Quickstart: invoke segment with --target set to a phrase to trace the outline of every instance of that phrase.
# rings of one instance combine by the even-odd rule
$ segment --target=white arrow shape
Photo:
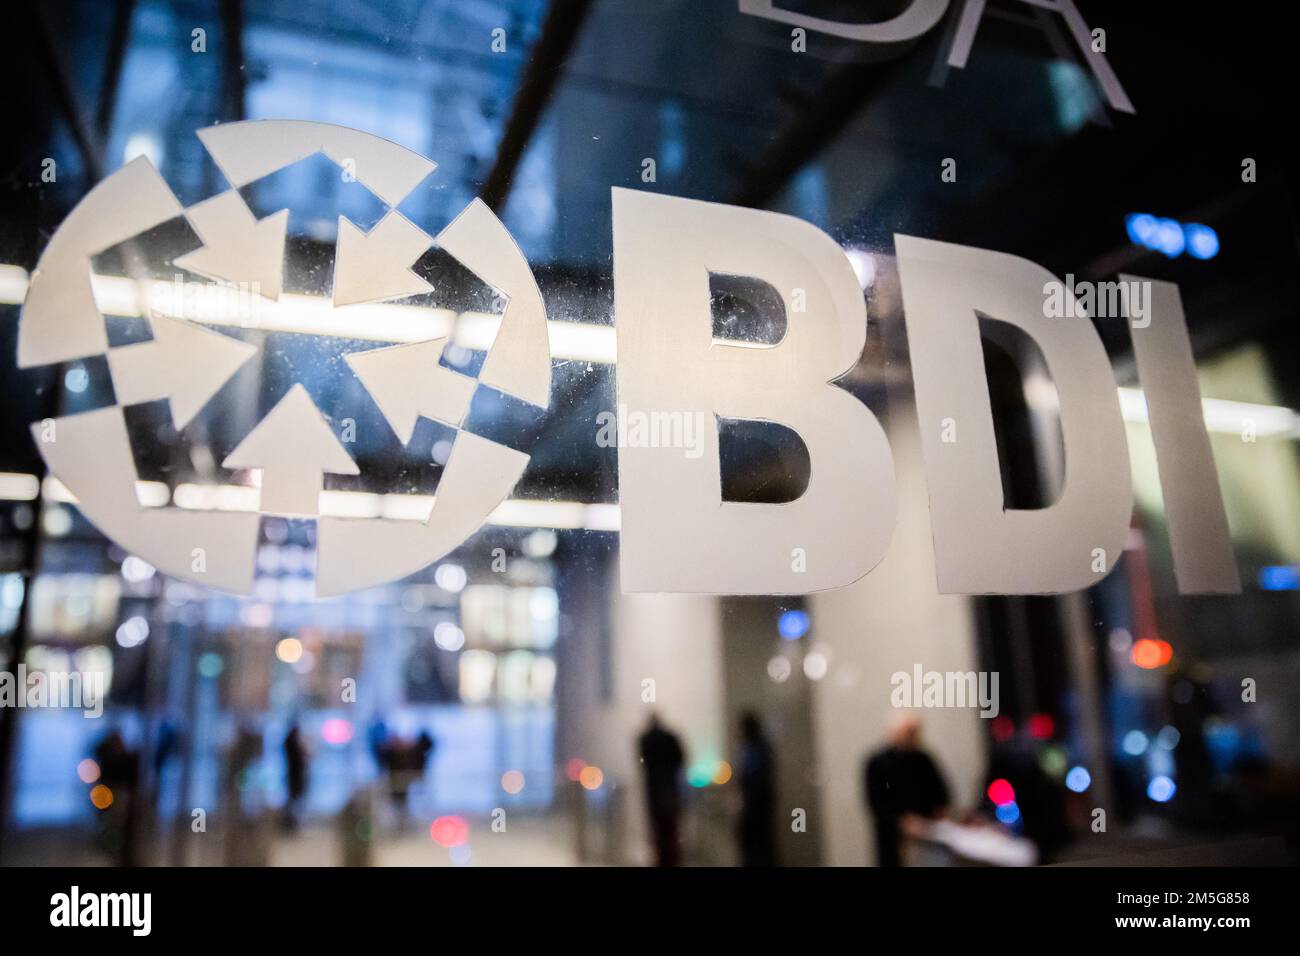
[[[116,405],[55,419],[52,441],[43,440],[44,423],[32,424],[33,440],[52,471],[78,499],[78,511],[126,551],[145,556],[157,569],[184,580],[248,594],[254,578],[259,516],[253,513],[188,511],[180,508],[141,508],[136,491],[137,474],[123,409]],[[194,562],[200,553],[204,562]]]
[[[333,305],[337,307],[350,304],[388,300],[428,292],[432,285],[414,273],[410,268],[432,245],[433,239],[396,211],[390,211],[366,234],[343,216],[339,216],[333,283]]]
[[[525,258],[509,232],[486,204],[476,197],[437,237],[436,243],[487,284],[505,295],[508,300],[499,330],[478,376],[479,381],[543,408],[549,404],[551,373],[548,330],[545,306],[535,279]]]
[[[284,209],[258,221],[236,190],[229,190],[184,210],[185,216],[204,243],[202,247],[175,259],[175,265],[219,281],[248,285],[255,292],[271,300],[278,300],[281,288],[288,210]]]
[[[49,242],[33,272],[18,329],[18,366],[24,368],[101,354],[109,349],[104,320],[96,302],[91,281],[91,256],[183,213],[179,202],[148,159],[142,156],[127,164],[94,187],[69,214]]]
[[[447,338],[431,340],[348,354],[344,358],[383,412],[390,425],[404,445],[410,442],[416,423],[421,415],[456,427],[460,426],[469,409],[477,384],[475,379],[438,365]]]
[[[297,383],[284,397],[223,461],[225,468],[260,468],[262,472],[260,511],[264,513],[313,516],[319,514],[319,497],[323,487],[323,473],[358,475],[359,469],[331,429],[303,386]]]
[[[515,486],[530,459],[527,454],[496,443],[464,430],[457,434],[446,469],[440,478],[430,516],[426,522],[377,519],[320,518],[318,529],[316,595],[323,598],[403,577],[426,566],[463,544],[479,527]]]
[[[107,358],[118,404],[125,406],[167,398],[169,402],[173,423],[178,430],[183,428],[207,402],[258,350],[255,346],[184,321],[155,314],[150,320],[153,336],[151,341],[110,349]]]
[[[376,136],[336,125],[302,120],[252,120],[218,125],[199,130],[198,136],[232,185],[240,187],[320,151],[340,166],[347,164],[354,168],[358,180],[391,207],[396,207],[416,185],[436,169],[435,163],[411,150]]]

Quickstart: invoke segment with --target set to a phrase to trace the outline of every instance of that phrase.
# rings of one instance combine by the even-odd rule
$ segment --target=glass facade
[[[852,25],[894,22],[912,2],[348,2],[334,0],[60,0],[24,9],[5,41],[13,100],[0,200],[0,347],[5,353],[0,447],[0,657],[8,674],[83,675],[87,707],[0,707],[0,863],[641,863],[657,859],[642,734],[652,713],[681,741],[681,861],[723,865],[751,860],[736,805],[752,807],[756,748],[742,718],[755,714],[770,758],[771,862],[855,866],[878,860],[882,837],[864,794],[865,761],[915,709],[959,835],[914,835],[911,862],[1075,862],[1264,836],[1275,858],[1293,861],[1300,790],[1300,399],[1295,168],[1284,157],[1272,95],[1283,58],[1214,48],[1194,19],[1149,5],[1019,3],[946,3],[936,23],[894,43],[853,37]],[[899,519],[886,560],[860,582],[835,591],[768,597],[622,593],[618,450],[601,429],[618,409],[611,186],[784,213],[824,230],[845,251],[866,300],[866,349],[838,384],[882,422],[895,456]],[[938,591],[909,338],[895,236],[923,237],[1021,256],[1072,282],[1110,282],[1122,274],[1178,284],[1241,593],[1180,594],[1146,400],[1124,318],[1091,319],[1115,371],[1136,503],[1124,553],[1095,587],[1054,596],[946,595]],[[197,130],[262,118],[304,120],[360,129],[436,161],[437,169],[392,205],[366,187],[366,171],[318,149],[236,190],[260,223],[288,209],[279,300],[190,299],[185,320],[257,350],[181,428],[167,400],[124,401],[110,355],[18,367],[19,318],[42,251],[79,200],[122,166],[146,156],[186,211],[231,187]],[[428,567],[400,580],[329,598],[317,597],[318,520],[262,515],[251,594],[237,596],[167,575],[100,532],[41,456],[40,424],[123,404],[141,507],[242,516],[257,512],[259,480],[230,453],[299,385],[355,461],[357,474],[325,474],[319,516],[424,521],[465,433],[529,455],[521,480],[476,533]],[[345,356],[445,335],[441,368],[479,377],[509,298],[435,243],[410,264],[426,289],[380,304],[330,309],[343,231],[372,232],[392,209],[434,238],[477,198],[493,209],[528,261],[545,303],[553,382],[545,410],[480,382],[460,428],[421,416],[406,441]],[[1064,452],[1051,383],[1032,341],[980,323],[1006,508],[1044,508],[1063,494]],[[201,277],[173,264],[206,239],[179,214],[89,257],[112,352],[159,338],[141,291],[151,282],[189,296]],[[722,499],[762,505],[799,499],[815,466],[798,434],[777,422],[718,418]],[[777,344],[798,317],[761,281],[710,275],[714,342],[753,347]],[[898,707],[895,674],[997,674],[996,709]]]

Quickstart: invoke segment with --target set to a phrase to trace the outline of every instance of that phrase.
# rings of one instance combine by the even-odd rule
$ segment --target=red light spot
[[[1013,787],[1006,779],[999,778],[992,781],[987,790],[987,796],[995,805],[1002,806],[1015,802],[1015,795]]]
[[[580,778],[582,771],[587,765],[583,759],[574,757],[567,761],[565,772],[567,778],[571,781],[577,782]]]
[[[1029,734],[1036,739],[1043,740],[1049,739],[1054,736],[1055,730],[1054,720],[1050,714],[1040,713],[1032,716],[1029,723]]]
[[[1130,652],[1132,663],[1144,669],[1155,669],[1166,665],[1172,660],[1173,652],[1172,646],[1167,642],[1159,639],[1143,638],[1133,644]]]
[[[1015,734],[1015,725],[1011,718],[1004,716],[1000,716],[993,719],[991,729],[992,735],[996,742],[1006,742],[1012,739]]]
[[[457,816],[444,816],[436,819],[431,823],[430,832],[431,838],[440,845],[448,848],[464,844],[468,839],[468,824],[464,818]]]

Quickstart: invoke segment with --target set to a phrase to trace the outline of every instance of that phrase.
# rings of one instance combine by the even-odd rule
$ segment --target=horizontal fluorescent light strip
[[[161,308],[166,314],[210,324],[398,343],[422,341],[451,335],[456,345],[483,352],[490,347],[500,326],[500,315],[383,303],[360,304],[334,308],[326,297],[284,293],[276,303],[258,296],[241,295],[224,286],[194,282],[186,285],[190,291],[176,309]],[[1202,399],[1206,426],[1212,432],[1240,434],[1246,421],[1253,422],[1257,437],[1300,437],[1300,414],[1290,408],[1217,399]],[[139,283],[129,278],[94,274],[91,279],[98,306],[107,315],[141,317],[140,302],[150,302],[156,308],[174,303],[175,285],[158,279]],[[585,323],[547,321],[550,346],[554,358],[609,364],[616,362],[615,328]],[[22,304],[26,294],[29,274],[19,266],[0,263],[0,304]],[[1150,422],[1142,389],[1119,388],[1123,417],[1130,423]]]
[[[599,531],[617,531],[621,527],[618,504],[524,499],[507,499],[489,516],[487,523],[495,526],[529,528],[580,529]],[[185,510],[253,512],[258,508],[258,489],[250,486],[181,484],[171,494],[166,484],[153,481],[136,481],[137,497],[143,507],[157,508],[172,504]],[[433,495],[403,495],[327,490],[320,497],[321,516],[349,518],[378,518],[423,522],[428,519],[435,499]],[[0,472],[0,500],[32,501],[41,485],[35,475]],[[57,478],[48,477],[43,481],[46,500],[76,505],[77,499]]]
[[[157,312],[206,324],[397,343],[422,341],[451,335],[455,343],[467,349],[485,351],[491,346],[500,325],[500,315],[386,303],[366,303],[335,308],[327,297],[283,292],[276,302],[217,284],[194,282],[184,284],[180,303],[173,283],[161,280],[136,281],[126,277],[93,274],[92,285],[98,307],[106,316],[139,317],[146,313],[142,303]],[[614,327],[583,323],[547,321],[552,357],[611,365],[615,361],[616,349]],[[0,304],[22,304],[26,295],[29,274],[20,267],[0,263]]]
[[[1202,398],[1204,418],[1208,432],[1241,435],[1248,423],[1253,425],[1255,435],[1260,438],[1282,436],[1300,439],[1300,414],[1288,407],[1209,398]],[[1126,422],[1149,424],[1149,413],[1144,391],[1136,388],[1119,388],[1121,411]]]

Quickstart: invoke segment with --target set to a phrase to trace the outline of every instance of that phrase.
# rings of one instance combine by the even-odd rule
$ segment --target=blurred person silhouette
[[[383,769],[385,762],[385,752],[389,738],[388,727],[381,713],[377,712],[372,716],[367,728],[367,744],[377,766]]]
[[[417,753],[416,762],[422,776],[427,768],[428,761],[436,750],[437,744],[436,740],[427,729],[422,729],[416,740],[416,749]]]
[[[412,767],[412,780],[421,780],[426,777],[429,759],[436,750],[437,745],[436,738],[426,729],[422,729],[415,742],[411,759]],[[427,790],[425,800],[431,799],[431,790]]]
[[[129,867],[137,865],[138,802],[136,798],[140,764],[138,753],[130,748],[119,729],[113,728],[94,746],[93,755],[99,769],[98,783],[107,788],[111,797],[110,812],[105,818],[106,829],[105,836],[110,850],[116,851],[116,861],[119,866]]]
[[[1210,667],[1190,653],[1179,654],[1172,668],[1167,669],[1167,692],[1169,723],[1176,733],[1178,786],[1173,801],[1180,819],[1195,826],[1213,828],[1215,820],[1222,819],[1224,813],[1223,800],[1230,797],[1237,788],[1232,785],[1237,767],[1230,769],[1230,781],[1225,781],[1220,775],[1211,754],[1205,730],[1212,720],[1223,715],[1215,700]],[[1247,763],[1242,767],[1249,772],[1263,769]],[[1146,781],[1144,777],[1136,790],[1145,791]]]
[[[903,827],[914,817],[935,817],[940,815],[949,803],[949,792],[945,781],[933,759],[921,747],[921,722],[915,715],[906,714],[896,724],[885,747],[870,755],[864,766],[864,798],[874,822],[878,867],[901,867],[901,841]]]
[[[261,734],[251,721],[245,718],[240,719],[233,742],[230,748],[225,783],[225,802],[237,819],[242,819],[244,796],[252,772],[263,754],[263,739]]]
[[[161,777],[171,757],[179,751],[181,740],[179,728],[170,718],[164,718],[159,725],[157,733],[157,740],[154,753],[154,773],[156,777]]]
[[[684,752],[678,737],[662,726],[656,714],[652,712],[648,721],[647,728],[639,738],[639,753],[644,775],[647,807],[655,850],[656,866],[667,867],[676,866],[679,862],[679,827],[681,811],[681,778],[684,761]]]
[[[389,796],[394,806],[399,812],[405,810],[406,790],[403,768],[405,750],[408,745],[400,738],[395,735],[386,735],[376,748],[376,760],[385,779]]]
[[[264,751],[264,738],[254,721],[248,716],[237,717],[237,726],[228,750],[223,774],[220,801],[227,828],[223,851],[223,864],[229,866],[265,865],[268,848],[258,825],[262,808],[256,771]]]
[[[741,747],[738,763],[738,779],[741,801],[737,835],[741,864],[747,867],[776,865],[774,830],[775,792],[774,778],[775,773],[771,747],[764,734],[760,719],[753,711],[746,711],[740,718]]]
[[[392,802],[399,815],[399,826],[404,824],[409,792],[412,784],[424,776],[429,757],[436,749],[436,739],[426,730],[422,730],[415,741],[398,738],[390,738],[379,747],[379,762],[388,779],[388,791]]]
[[[306,791],[308,754],[298,723],[294,721],[284,739],[283,747],[286,769],[286,781],[288,797],[285,805],[284,826],[286,830],[292,831],[297,828],[299,820],[300,804]]]

